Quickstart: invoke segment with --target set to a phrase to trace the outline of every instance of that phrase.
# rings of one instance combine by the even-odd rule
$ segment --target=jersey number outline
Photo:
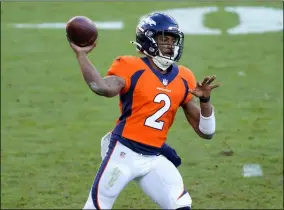
[[[164,106],[162,107],[153,114],[147,118],[146,119],[144,124],[149,127],[160,130],[162,130],[164,125],[164,121],[156,121],[160,118],[170,109],[171,103],[169,96],[165,94],[157,94],[154,99],[154,103],[159,103],[164,102]]]

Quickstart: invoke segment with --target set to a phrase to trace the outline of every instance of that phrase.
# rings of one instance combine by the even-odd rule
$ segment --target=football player
[[[176,65],[182,55],[184,43],[184,35],[175,19],[165,13],[153,13],[140,22],[136,29],[136,41],[131,43],[136,44],[136,49],[146,56],[142,57],[134,56],[120,56],[116,58],[103,79],[88,58],[88,54],[96,45],[85,47],[79,47],[72,43],[69,43],[74,50],[84,78],[91,90],[99,96],[113,97],[119,94],[121,114],[112,132],[107,152],[96,175],[87,201],[83,209],[111,209],[118,195],[130,181],[135,180],[146,194],[163,209],[182,209],[187,210],[191,208],[192,200],[183,183],[182,177],[176,167],[165,157],[161,153],[161,149],[166,140],[169,129],[174,121],[178,108],[182,107],[186,118],[191,126],[198,135],[205,139],[211,139],[215,131],[215,120],[214,109],[210,102],[211,91],[220,84],[211,85],[216,76],[206,77],[201,81],[196,83],[195,77],[191,70],[181,65]],[[199,107],[193,99],[193,95],[199,98]]]

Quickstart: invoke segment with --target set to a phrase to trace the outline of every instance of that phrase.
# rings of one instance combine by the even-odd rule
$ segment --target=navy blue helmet
[[[166,70],[171,64],[180,60],[183,51],[184,39],[184,34],[180,31],[179,26],[175,19],[167,14],[161,13],[153,13],[142,20],[138,25],[136,29],[136,42],[131,42],[137,45],[136,46],[137,50],[153,58],[154,63],[163,70]],[[157,43],[156,40],[157,35],[170,36],[175,38],[173,49],[173,53],[171,56],[165,55],[161,52]]]

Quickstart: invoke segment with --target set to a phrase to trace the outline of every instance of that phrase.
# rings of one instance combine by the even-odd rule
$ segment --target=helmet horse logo
[[[143,20],[142,21],[143,24],[150,24],[148,25],[152,26],[156,25],[156,22],[150,17],[148,17]]]

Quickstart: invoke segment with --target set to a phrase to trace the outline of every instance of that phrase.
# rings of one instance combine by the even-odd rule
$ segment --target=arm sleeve
[[[127,63],[123,58],[119,57],[117,57],[113,62],[109,69],[107,73],[107,76],[116,76],[120,77],[125,80],[125,85],[123,89],[122,88],[121,93],[123,93],[127,92],[130,86],[130,79],[128,74],[127,73]]]

